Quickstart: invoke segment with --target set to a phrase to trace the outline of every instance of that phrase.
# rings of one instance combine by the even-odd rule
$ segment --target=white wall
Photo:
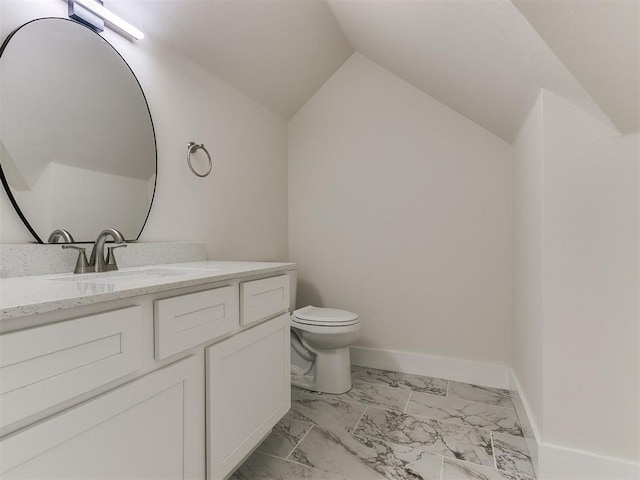
[[[515,141],[516,217],[513,366],[541,442],[540,478],[621,478],[634,468],[630,463],[640,461],[640,341],[638,296],[639,286],[639,180],[640,136],[619,134],[581,110],[547,91],[543,91]]]
[[[355,53],[289,122],[289,225],[290,259],[299,264],[298,305],[314,304],[353,310],[359,314],[363,324],[358,346],[509,364],[510,353],[512,221],[512,151],[508,144],[360,55]]]
[[[543,420],[543,372],[542,368],[543,326],[544,225],[543,99],[541,94],[529,113],[514,142],[515,220],[514,251],[514,302],[512,348],[513,352],[512,366],[518,377],[522,395],[527,399],[532,415],[531,421],[535,430],[539,429]]]
[[[640,154],[638,135],[622,136],[570,104],[551,94],[545,94],[544,117],[545,171],[545,285],[544,289],[546,317],[544,339],[544,440],[549,443],[568,446],[627,460],[640,460],[640,358],[638,294],[638,257],[640,241],[638,234],[638,165]]]
[[[150,37],[138,42],[131,42],[107,29],[103,35],[124,57],[137,75],[149,103],[156,131],[158,152],[158,185],[151,214],[140,241],[200,240],[206,242],[208,259],[283,260],[287,258],[287,162],[286,123],[270,111],[182,56],[175,53]],[[0,42],[20,24],[35,18],[49,16],[66,17],[67,5],[59,0],[16,1],[2,0],[0,4]],[[0,243],[21,243],[33,240],[13,211],[6,196],[3,192],[0,196]],[[205,179],[196,178],[189,170],[185,162],[186,145],[190,140],[205,144],[213,155],[214,171]]]

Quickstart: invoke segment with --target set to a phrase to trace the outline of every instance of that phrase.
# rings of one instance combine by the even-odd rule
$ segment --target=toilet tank
[[[289,311],[292,312],[296,309],[296,305],[297,283],[297,270],[293,269],[288,271],[290,286],[290,304]]]

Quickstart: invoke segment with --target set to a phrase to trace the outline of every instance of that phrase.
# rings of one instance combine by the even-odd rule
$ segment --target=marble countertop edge
[[[167,264],[128,268],[102,274],[84,274],[76,277],[72,274],[23,276],[0,279],[0,320],[11,319],[88,305],[189,287],[264,274],[289,271],[296,268],[296,263],[252,262],[203,261],[197,262]],[[168,271],[180,272],[170,276],[136,278],[146,271]]]

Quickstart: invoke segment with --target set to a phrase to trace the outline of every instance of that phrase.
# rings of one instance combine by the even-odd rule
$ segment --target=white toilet
[[[341,394],[351,389],[350,352],[349,348],[357,339],[360,326],[357,314],[342,310],[307,306],[291,312],[291,382],[294,386],[325,393]],[[290,281],[291,309],[295,308],[297,271],[289,271]]]

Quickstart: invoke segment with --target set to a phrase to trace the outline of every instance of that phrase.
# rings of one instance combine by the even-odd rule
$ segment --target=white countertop
[[[248,262],[202,261],[187,263],[177,263],[144,267],[126,268],[113,272],[79,274],[35,275],[0,279],[0,319],[14,318],[86,305],[198,285],[254,275],[284,271],[295,268],[295,263]]]

